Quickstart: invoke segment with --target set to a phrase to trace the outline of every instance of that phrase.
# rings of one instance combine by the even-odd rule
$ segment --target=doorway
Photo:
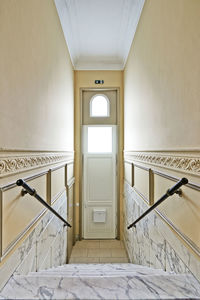
[[[82,237],[85,239],[114,239],[117,235],[117,209],[118,205],[117,201],[118,197],[117,192],[117,167],[118,145],[117,107],[117,90],[97,90],[93,91],[89,91],[83,91],[82,98]]]

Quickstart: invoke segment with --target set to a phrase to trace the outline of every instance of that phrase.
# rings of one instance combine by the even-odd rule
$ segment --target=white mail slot
[[[105,223],[106,221],[106,209],[93,209],[93,222],[98,223]]]

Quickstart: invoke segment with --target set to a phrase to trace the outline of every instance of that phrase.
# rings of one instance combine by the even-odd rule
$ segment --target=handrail
[[[24,180],[20,179],[16,181],[16,184],[19,186],[21,186],[25,189],[21,191],[21,195],[23,196],[28,193],[29,194],[34,197],[49,210],[61,220],[64,222],[65,226],[72,227],[63,217],[59,214],[46,202],[37,194],[36,190],[31,188]]]
[[[188,183],[188,179],[187,178],[183,178],[175,184],[172,188],[168,189],[166,193],[154,204],[147,210],[137,219],[126,228],[129,229],[133,227],[133,226],[136,227],[136,223],[138,222],[153,210],[165,200],[170,196],[171,196],[175,193],[179,194],[180,196],[182,193],[182,191],[180,190],[178,190],[181,186],[186,184]]]

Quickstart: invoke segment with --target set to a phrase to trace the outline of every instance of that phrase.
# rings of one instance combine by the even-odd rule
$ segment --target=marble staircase
[[[188,274],[180,275],[166,272],[162,270],[154,269],[144,266],[126,263],[116,264],[69,264],[37,272],[31,272],[26,276],[16,275],[11,278],[0,294],[0,299],[200,299],[200,284],[193,276]]]

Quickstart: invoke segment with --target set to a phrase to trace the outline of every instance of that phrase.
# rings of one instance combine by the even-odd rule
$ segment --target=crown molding
[[[110,71],[115,70],[123,70],[124,66],[124,63],[120,63],[102,62],[95,62],[85,61],[85,62],[80,60],[80,61],[77,62],[74,67],[76,71],[77,70],[110,70]]]
[[[75,70],[123,70],[125,66],[132,42],[135,34],[145,1],[146,0],[136,0],[110,1],[104,0],[95,3],[89,0],[54,0],[58,15],[69,52]],[[114,18],[109,17],[111,10],[115,11]],[[105,14],[105,18],[100,24],[100,19],[103,13]],[[82,26],[88,21],[88,27]],[[85,57],[89,57],[89,60],[85,60]],[[105,57],[105,61],[100,58]],[[95,21],[92,24],[91,20]],[[112,25],[112,31],[110,29]]]
[[[139,2],[135,1],[133,6],[131,7],[126,7],[126,12],[124,12],[122,20],[122,25],[124,22],[126,26],[121,25],[123,26],[120,27],[122,32],[118,35],[120,36],[118,48],[119,48],[119,54],[120,52],[123,59],[122,69],[124,69],[128,58],[131,46],[134,40],[135,35],[140,18],[145,2],[145,0],[139,0]],[[130,17],[131,13],[134,17]]]
[[[79,41],[79,37],[76,35],[75,39],[73,35],[75,31],[78,35],[77,24],[75,21],[78,17],[77,14],[77,10],[75,1],[69,1],[61,0],[63,1],[58,0],[54,0],[54,1],[60,21],[62,29],[69,53],[73,67],[75,66],[75,62],[78,60],[79,56],[78,49],[80,48]]]

